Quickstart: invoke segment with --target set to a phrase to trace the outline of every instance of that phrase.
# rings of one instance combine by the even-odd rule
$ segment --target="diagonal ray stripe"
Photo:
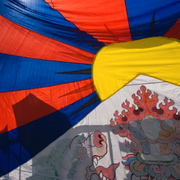
[[[114,37],[108,31],[104,24],[112,31],[115,37],[118,37],[119,41],[122,42],[127,41],[131,41],[131,37],[125,2],[124,0],[105,0],[107,1],[101,0],[91,1],[87,0],[83,0],[82,4],[82,0],[68,1],[68,3],[64,3],[64,0],[44,0],[54,9],[55,9],[61,13],[67,20],[75,25],[82,31],[84,31],[91,35],[99,41],[102,42],[107,45],[114,42]],[[84,43],[85,40],[87,42],[89,46],[93,46],[95,49],[99,50],[101,46],[99,45],[101,44],[96,44],[95,45],[93,41],[87,41],[86,39],[82,39],[79,35],[79,37],[75,35],[75,36],[80,43]],[[124,31],[121,30],[123,29]]]
[[[21,26],[35,32],[45,36],[64,43],[71,45],[75,47],[92,53],[96,53],[97,51],[94,47],[98,46],[103,47],[104,45],[103,43],[98,41],[92,36],[88,34],[84,31],[79,30],[73,23],[65,19],[63,15],[57,11],[53,9],[43,0],[33,0],[27,1],[17,0],[15,1],[9,0],[1,1],[0,2],[0,15]],[[81,42],[75,37],[77,37],[83,40],[83,43],[81,40]],[[90,42],[91,46],[87,43]]]
[[[77,48],[56,40],[47,37],[27,29],[19,25],[14,23],[0,15],[0,25],[1,23],[0,34],[1,34],[0,39],[1,44],[0,45],[0,52],[6,54],[30,58],[47,60],[52,61],[70,62],[75,63],[88,64],[92,64],[95,54]],[[7,43],[7,42],[11,42],[12,43]]]
[[[68,63],[64,62],[52,61],[43,60],[14,56],[0,53],[0,76],[1,74],[0,82],[1,86],[0,87],[0,92],[14,91],[19,90],[31,89],[44,87],[73,82],[87,79],[91,78],[91,74],[77,74],[76,76],[69,74],[56,74],[56,72],[73,71],[87,69],[91,68],[91,65],[87,64]]]
[[[9,131],[25,124],[29,123],[37,119],[47,115],[50,113],[52,113],[56,110],[58,110],[70,105],[83,98],[93,93],[94,91],[94,87],[92,87],[92,79],[87,79],[89,80],[80,81],[54,86],[39,88],[27,90],[16,91],[10,92],[0,93],[0,100],[1,98],[0,105],[0,112],[1,116],[0,131],[2,134],[5,130]],[[21,115],[21,119],[18,124],[17,124],[12,107],[13,105],[17,104],[23,100],[24,98],[24,105],[20,107]],[[45,111],[41,105],[41,103],[39,103],[39,110],[35,114],[30,112],[31,109],[34,109],[34,104],[41,101],[48,105],[52,107]],[[60,95],[67,94],[72,91],[77,89],[76,93],[62,96],[64,97],[59,98]],[[78,89],[84,87],[88,86],[89,84],[89,88],[83,89],[83,91],[78,91]],[[76,104],[76,108],[77,107],[81,106],[78,104]],[[27,116],[27,112],[29,112],[29,115]],[[39,101],[35,100],[39,98]],[[26,118],[22,118],[25,117],[26,115]],[[74,107],[73,110],[74,112]]]
[[[150,36],[162,36],[173,26],[180,16],[180,10],[179,12],[180,6],[180,1],[178,0],[165,1],[161,0],[154,0],[148,1],[136,0],[136,3],[134,3],[134,0],[125,0],[126,4],[127,11],[132,38],[132,40],[142,39],[147,37],[152,22],[152,18],[155,11],[156,10],[153,32]]]

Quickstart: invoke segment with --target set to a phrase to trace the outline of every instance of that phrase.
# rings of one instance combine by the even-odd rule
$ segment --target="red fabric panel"
[[[95,91],[93,86],[92,79],[85,80],[66,84],[54,86],[34,89],[28,90],[16,91],[10,92],[0,93],[0,112],[1,118],[0,129],[0,133],[4,132],[4,130],[9,131],[15,128],[23,125],[33,121],[65,107],[81,99],[82,98],[87,96]],[[13,110],[13,106],[17,108],[20,101],[21,101],[21,116],[17,118],[19,120],[17,123]],[[22,109],[22,104],[24,104],[24,109]],[[15,110],[18,111],[18,109]]]
[[[39,59],[50,60],[68,62],[70,62],[88,64],[92,64],[95,55],[92,53],[87,52],[69,45],[60,42],[44,36],[29,30],[16,24],[1,16],[0,17],[0,22],[1,26],[0,31],[1,36],[0,37],[0,53],[10,54],[13,55]]]
[[[126,10],[125,1],[123,0],[98,0],[94,1],[86,0],[75,0],[71,1],[57,0],[45,0],[50,6],[58,11],[69,21],[76,25],[80,30],[84,31],[93,36],[100,41],[105,42],[103,43],[108,44],[114,42],[118,42],[131,41],[131,36],[130,32],[128,19]]]
[[[164,37],[173,38],[180,39],[180,17],[176,22],[164,36]]]

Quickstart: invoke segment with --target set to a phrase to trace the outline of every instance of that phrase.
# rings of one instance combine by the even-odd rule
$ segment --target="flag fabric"
[[[179,95],[180,87],[146,76],[140,75],[108,99],[104,101],[82,120],[29,161],[17,169],[11,172],[8,176],[13,179],[13,177],[30,180],[41,179],[39,180],[54,179],[61,180],[80,179],[84,180],[95,179],[128,179],[132,180],[149,179],[180,179],[180,174],[178,169],[179,165],[179,143],[180,97]]]
[[[141,1],[123,0],[108,0],[84,1],[76,0],[71,2],[62,0],[0,0],[0,7],[0,131],[0,179],[44,178],[43,174],[50,177],[55,175],[58,179],[59,173],[53,164],[46,173],[42,169],[42,158],[38,161],[41,165],[37,165],[40,169],[30,170],[29,162],[34,165],[34,158],[43,151],[70,129],[74,129],[75,125],[87,116],[93,110],[134,79],[141,74],[148,76],[179,86],[179,58],[180,20],[180,4],[179,0],[166,1],[162,0]],[[121,161],[109,163],[108,170],[97,169],[97,173],[104,172],[105,177],[114,178],[122,165]],[[92,136],[99,137],[104,145],[109,148],[107,135],[99,130],[93,132]],[[73,179],[79,179],[75,175],[76,168],[80,161],[74,161],[68,178]],[[77,133],[74,143],[87,139],[88,134]],[[60,141],[58,147],[51,147],[53,153],[63,142],[69,146],[73,137],[69,136],[67,141]],[[83,160],[83,154],[87,154],[84,145],[78,154],[78,159]],[[89,169],[86,179],[98,178]],[[131,155],[124,158],[129,161],[135,156]],[[174,165],[170,166],[177,170],[178,166]],[[48,158],[51,152],[43,155]],[[134,173],[133,178],[141,176]],[[62,153],[68,150],[66,148],[60,152]],[[171,179],[178,176],[170,175]],[[101,147],[96,141],[96,146]],[[178,142],[173,145],[178,147]],[[71,135],[75,137],[76,132]],[[78,151],[75,145],[75,152]],[[102,126],[105,121],[101,121]],[[36,171],[40,173],[38,177]],[[107,175],[108,171],[112,172]],[[66,177],[65,173],[62,177]]]

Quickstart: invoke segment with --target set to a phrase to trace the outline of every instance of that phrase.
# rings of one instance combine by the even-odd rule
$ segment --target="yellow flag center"
[[[93,76],[93,81],[97,92],[101,100],[105,100],[135,78],[140,74],[150,76],[173,84],[180,85],[180,41],[175,39],[171,39],[162,37],[154,37],[135,41],[122,43],[114,43],[110,45],[103,47],[97,54],[94,61],[92,74]]]

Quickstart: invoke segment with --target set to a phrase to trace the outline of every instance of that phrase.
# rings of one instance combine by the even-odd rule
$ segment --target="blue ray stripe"
[[[0,92],[5,92],[10,91],[21,90],[37,88],[55,85],[72,82],[91,78],[91,74],[57,74],[60,72],[77,71],[75,70],[91,69],[91,66],[92,65],[61,62],[54,61],[40,60],[9,55],[8,55],[0,53]]]
[[[66,115],[58,111],[56,111],[56,112],[27,124],[18,128],[2,134],[0,134],[0,155],[1,159],[0,168],[0,177],[8,173],[29,160],[51,143],[72,127]]]
[[[170,29],[180,16],[180,1],[178,0],[153,0],[149,1],[135,0],[137,1],[131,0],[125,0],[126,4],[127,12],[132,38],[134,40],[145,38],[150,35],[148,34],[150,30],[154,12],[155,12],[154,19],[154,27],[152,33],[151,31],[151,36],[162,36]]]
[[[41,151],[47,146],[59,137],[85,116],[101,102],[99,101],[87,107],[83,110],[72,117],[68,119],[67,116],[71,114],[85,103],[91,99],[92,97],[96,96],[96,91],[88,96],[62,109],[27,124],[5,133],[0,134],[0,155],[1,159],[0,168],[0,177],[8,173],[32,158]]]
[[[76,47],[96,54],[97,50],[104,46],[104,44],[103,43],[98,41],[90,35],[85,32],[80,31],[75,25],[68,21],[57,11],[53,9],[43,0],[25,0],[27,1],[21,0],[1,0],[0,3],[0,15],[28,29],[48,37],[62,42]]]
[[[65,114],[70,117],[68,118],[72,125],[74,125],[81,120],[90,112],[97,106],[102,102],[100,100],[96,102],[85,108],[79,112],[71,116],[70,115],[82,106],[91,99],[96,96],[97,96],[97,93],[95,92],[89,95],[84,98],[83,98],[78,101],[77,101],[74,103],[60,110],[60,112],[64,113]]]

